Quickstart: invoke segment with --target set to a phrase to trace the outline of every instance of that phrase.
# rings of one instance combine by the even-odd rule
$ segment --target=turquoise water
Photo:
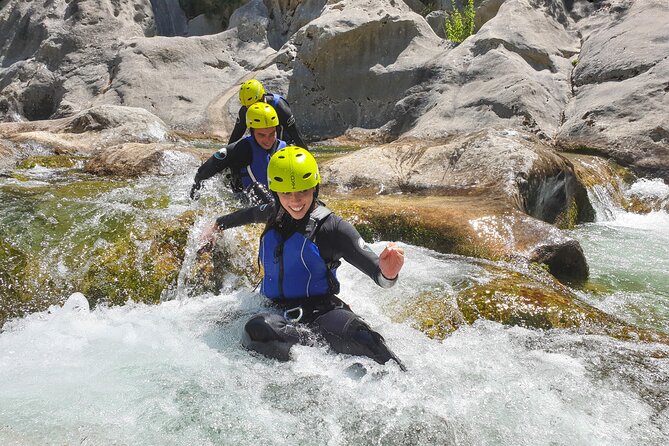
[[[250,354],[239,346],[241,328],[251,315],[262,310],[263,299],[246,286],[226,286],[220,293],[194,294],[185,287],[179,288],[174,299],[152,306],[132,303],[112,308],[101,306],[91,310],[75,295],[61,305],[8,322],[0,334],[0,444],[33,445],[447,445],[661,445],[669,444],[669,347],[623,341],[568,332],[530,330],[483,321],[460,329],[443,341],[430,339],[409,325],[392,320],[392,307],[426,290],[452,290],[465,280],[490,274],[467,258],[442,254],[406,244],[407,262],[398,286],[384,291],[346,263],[338,274],[343,284],[341,297],[380,332],[409,369],[405,374],[393,365],[381,366],[366,359],[331,354],[323,348],[295,346],[291,362],[280,363]],[[583,298],[606,311],[645,326],[667,329],[667,272],[666,215],[660,212],[643,216],[617,214],[614,218],[583,226],[573,232],[585,249],[598,292],[580,292]],[[215,217],[221,190],[208,186],[201,201],[193,205],[185,196],[192,177],[146,178],[109,190],[87,201],[92,225],[100,215],[117,216],[134,209],[140,222],[176,214],[193,207],[204,212],[192,228],[184,270],[191,267],[200,231]],[[132,205],[165,194],[170,198],[166,207]],[[72,243],[44,252],[54,256],[67,255]],[[79,227],[64,229],[63,240],[74,240]],[[15,180],[0,179],[0,199],[7,199],[6,184]],[[235,231],[226,232],[224,242],[231,246]],[[22,218],[29,220],[36,206],[29,206]],[[358,374],[358,362],[368,371]],[[371,245],[378,253],[384,244]],[[58,209],[51,201],[45,209]]]
[[[653,211],[644,215],[629,213],[609,203],[599,203],[598,222],[584,225],[573,231],[573,236],[580,242],[590,266],[590,278],[596,293],[581,293],[586,301],[610,313],[641,326],[658,329],[669,333],[669,214],[663,210]],[[669,200],[669,189],[661,182],[640,181],[630,189],[633,193],[643,194],[660,202]]]

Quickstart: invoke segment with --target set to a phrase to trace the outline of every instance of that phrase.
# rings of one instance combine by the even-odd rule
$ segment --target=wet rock
[[[581,333],[611,336],[618,339],[637,341],[639,340],[669,344],[669,337],[664,333],[632,326],[613,316],[584,303],[571,289],[564,286],[538,268],[518,269],[472,260],[490,274],[490,278],[479,281],[472,281],[462,284],[451,294],[435,292],[425,292],[397,311],[396,318],[402,321],[409,320],[419,329],[434,338],[442,339],[463,325],[475,323],[479,319],[491,320],[506,325],[545,330],[558,329],[576,330]]]
[[[571,162],[555,152],[548,146],[530,134],[509,130],[490,130],[441,141],[405,139],[386,145],[369,147],[326,163],[321,168],[324,183],[352,189],[362,188],[381,194],[392,194],[400,192],[424,195],[450,195],[494,197],[529,215],[549,223],[559,223],[564,227],[569,227],[579,221],[586,221],[592,218],[584,187],[577,180]]]
[[[86,164],[84,171],[98,175],[136,176],[149,175],[176,175],[194,171],[201,164],[202,160],[208,158],[211,154],[211,150],[196,149],[190,146],[170,144],[153,144],[127,143],[118,146],[114,146],[101,150],[91,159]]]
[[[138,108],[104,105],[82,111],[70,117],[52,120],[11,123],[0,123],[0,136],[21,147],[23,155],[42,154],[48,153],[78,155],[91,155],[101,148],[129,142],[162,142],[174,137],[163,121],[143,109]]]
[[[327,202],[329,206],[352,221],[365,240],[398,240],[443,252],[494,260],[518,260],[545,264],[549,271],[561,280],[581,282],[588,277],[588,265],[580,245],[555,227],[525,214],[499,200],[477,197],[423,197],[384,196],[375,198],[334,198]]]

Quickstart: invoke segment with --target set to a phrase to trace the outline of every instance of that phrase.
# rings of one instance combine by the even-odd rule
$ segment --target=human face
[[[279,198],[280,203],[285,210],[291,215],[291,217],[297,220],[301,219],[306,216],[313,202],[315,188],[311,188],[307,190],[298,192],[281,192],[277,193]]]
[[[263,149],[268,150],[272,149],[277,137],[276,127],[270,127],[272,128],[258,129],[260,128],[253,129],[253,135],[256,141]]]

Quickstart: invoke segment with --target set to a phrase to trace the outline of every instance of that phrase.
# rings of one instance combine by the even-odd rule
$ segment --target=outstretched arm
[[[274,211],[275,205],[273,201],[270,203],[266,203],[256,206],[239,210],[217,218],[215,224],[217,230],[222,230],[244,225],[254,223],[263,223],[267,222]]]
[[[343,257],[348,262],[370,277],[379,285],[385,288],[393,286],[404,263],[403,249],[390,242],[381,254],[382,257],[376,255],[364,241],[356,229],[348,222],[333,214],[323,225],[317,236],[316,242],[324,258],[331,260],[337,260]]]
[[[245,166],[251,162],[251,151],[245,149],[247,143],[243,140],[226,146],[216,152],[206,161],[199,167],[194,179],[190,194],[191,199],[197,199],[199,194],[198,190],[202,187],[202,181],[207,180],[227,168],[235,169],[239,166]]]
[[[247,208],[245,208],[217,218],[215,222],[210,226],[204,229],[200,237],[202,244],[201,250],[207,249],[215,239],[217,234],[222,230],[240,226],[253,223],[262,223],[267,222],[274,211],[274,202]]]

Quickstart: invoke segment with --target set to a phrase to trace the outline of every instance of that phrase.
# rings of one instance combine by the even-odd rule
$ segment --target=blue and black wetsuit
[[[255,140],[251,134],[234,143],[229,144],[216,152],[200,166],[193,181],[198,184],[225,170],[229,170],[228,179],[230,188],[235,192],[242,192],[251,193],[253,189],[257,189],[257,184],[267,188],[267,165],[272,154],[286,146],[286,142],[278,139],[270,151],[263,149]],[[264,198],[259,201],[265,202]]]
[[[297,128],[294,116],[290,107],[286,99],[278,94],[269,93],[264,95],[262,101],[271,105],[276,110],[279,122],[279,127],[277,130],[277,137],[289,143],[303,148],[308,149]],[[241,106],[238,117],[228,142],[232,143],[240,139],[246,131],[246,118],[247,106]]]
[[[301,220],[295,220],[282,209],[277,212],[272,203],[241,210],[217,219],[217,224],[223,229],[250,223],[270,222],[261,238],[259,256],[265,271],[260,292],[270,300],[278,312],[256,315],[246,323],[242,342],[246,348],[280,360],[288,360],[290,347],[297,343],[311,346],[315,339],[307,332],[298,329],[298,324],[305,324],[336,352],[369,357],[382,364],[392,359],[403,367],[397,358],[386,345],[382,336],[373,330],[343,302],[336,295],[339,291],[339,284],[336,278],[336,270],[342,258],[370,277],[379,285],[385,288],[393,286],[397,278],[390,280],[384,277],[380,270],[378,256],[366,245],[357,231],[351,224],[334,214],[318,201],[311,212]]]

